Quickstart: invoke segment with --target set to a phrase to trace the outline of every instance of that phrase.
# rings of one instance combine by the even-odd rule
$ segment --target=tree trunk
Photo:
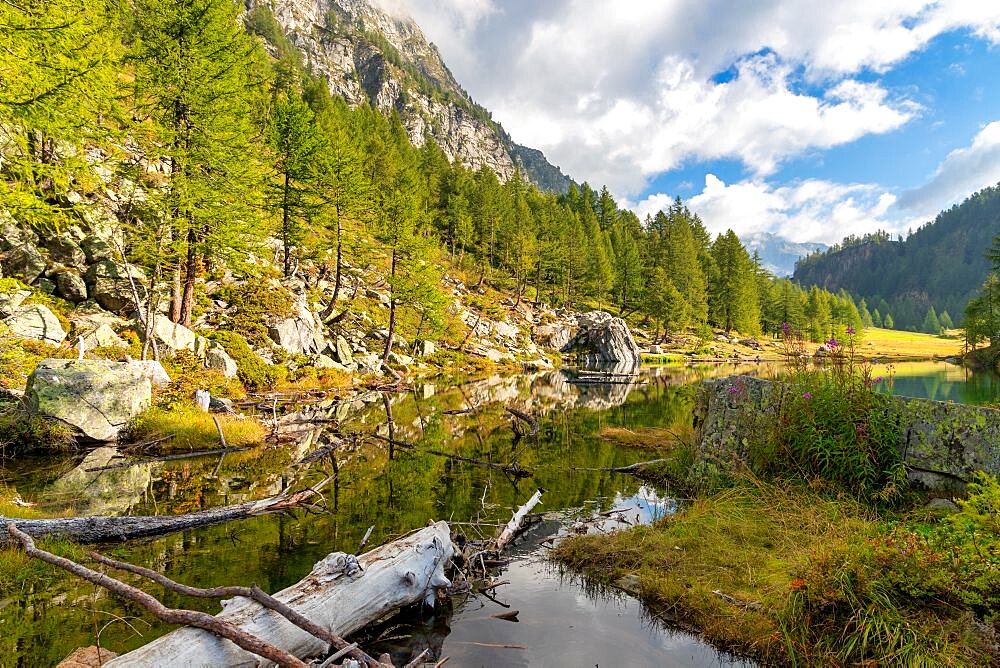
[[[180,515],[136,516],[90,516],[34,520],[11,519],[17,528],[37,539],[48,537],[65,537],[80,543],[96,543],[115,542],[168,534],[192,528],[216,524],[282,510],[295,506],[316,495],[322,484],[291,495],[283,494],[265,499]],[[5,528],[0,527],[0,545],[12,539]]]
[[[397,264],[397,252],[394,247],[392,255],[390,277],[390,307],[388,333],[382,357],[383,366],[387,363],[388,357],[391,350],[394,334],[396,322],[396,300],[394,291],[392,285],[392,280],[395,277]]]
[[[195,286],[198,270],[198,257],[195,233],[193,229],[188,232],[188,242],[183,292],[181,303],[180,323],[185,327],[191,328]]]
[[[299,582],[275,594],[275,598],[318,625],[344,637],[406,606],[423,601],[433,603],[436,589],[451,585],[443,571],[454,553],[447,522],[440,522],[357,557],[341,553],[330,554],[314,566],[312,572]],[[106,667],[178,665],[247,666],[262,665],[258,657],[206,631],[187,627],[175,631],[107,663]],[[231,600],[217,617],[301,659],[326,653],[328,644],[253,601],[240,598]]]
[[[335,305],[338,299],[342,281],[342,225],[340,215],[339,206],[335,208],[337,237],[335,281],[331,304]]]
[[[290,217],[289,213],[290,185],[289,175],[287,167],[284,174],[283,192],[282,197],[282,234],[283,256],[283,273],[285,278],[289,278],[291,274],[290,235]]]

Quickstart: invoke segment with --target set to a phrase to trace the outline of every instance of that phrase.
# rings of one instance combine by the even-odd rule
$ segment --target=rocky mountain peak
[[[430,44],[415,21],[398,11],[389,12],[366,0],[249,0],[249,4],[270,11],[291,43],[299,50],[313,71],[325,77],[332,93],[343,97],[351,104],[367,103],[387,114],[398,111],[412,143],[421,147],[429,136],[437,142],[448,157],[474,169],[489,167],[505,182],[519,171],[542,188],[564,192],[571,181],[537,151],[517,145],[485,109],[473,101],[451,74],[436,47]]]

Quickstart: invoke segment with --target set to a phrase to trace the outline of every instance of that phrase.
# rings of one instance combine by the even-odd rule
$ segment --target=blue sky
[[[592,0],[380,0],[409,12],[439,49],[460,83],[499,120],[517,141],[540,149],[575,179],[609,187],[620,201],[645,216],[680,194],[714,231],[774,232],[793,240],[834,242],[846,235],[882,229],[903,233],[979,189],[1000,180],[1000,3],[971,0],[746,0],[633,0],[627,4]]]

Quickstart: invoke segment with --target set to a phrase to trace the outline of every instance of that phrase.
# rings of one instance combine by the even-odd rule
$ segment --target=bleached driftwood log
[[[343,637],[407,605],[422,601],[433,604],[437,589],[451,585],[443,571],[453,553],[448,523],[440,522],[356,557],[342,553],[332,553],[316,564],[311,573],[299,582],[273,596],[315,623]],[[250,666],[273,665],[225,640],[199,629],[181,628],[105,664],[108,668],[159,666]],[[230,599],[217,617],[299,658],[318,656],[326,650],[327,644],[257,603],[244,599]]]
[[[502,551],[507,544],[514,538],[528,514],[540,503],[543,490],[539,489],[535,493],[527,502],[516,511],[511,519],[497,538],[494,543],[493,548],[498,552]]]

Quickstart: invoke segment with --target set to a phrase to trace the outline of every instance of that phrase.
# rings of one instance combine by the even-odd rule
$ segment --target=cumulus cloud
[[[707,174],[703,190],[686,202],[698,214],[713,235],[732,229],[741,237],[764,231],[776,233],[785,238],[795,242],[816,241],[832,244],[851,234],[860,235],[878,228],[898,233],[912,225],[912,219],[896,217],[892,212],[896,196],[872,184],[841,184],[819,179],[811,179],[782,186],[774,186],[761,179],[753,179],[727,184],[713,174]],[[673,198],[666,194],[659,193],[648,196],[633,207],[642,217],[668,206]]]
[[[609,185],[619,196],[638,194],[653,175],[692,161],[731,158],[741,161],[755,178],[766,175],[790,158],[899,128],[920,112],[915,104],[859,73],[883,73],[948,30],[965,29],[1000,44],[1000,3],[978,3],[967,0],[843,0],[821,4],[805,0],[759,0],[734,4],[726,0],[636,0],[625,5],[595,0],[384,0],[402,3],[439,47],[461,83],[502,122],[516,140],[542,149],[575,178]]]
[[[973,192],[1000,182],[1000,121],[994,121],[982,128],[973,139],[969,146],[957,149],[949,153],[926,184],[905,192],[900,196],[898,206],[916,216],[931,217],[938,211],[960,201]]]

